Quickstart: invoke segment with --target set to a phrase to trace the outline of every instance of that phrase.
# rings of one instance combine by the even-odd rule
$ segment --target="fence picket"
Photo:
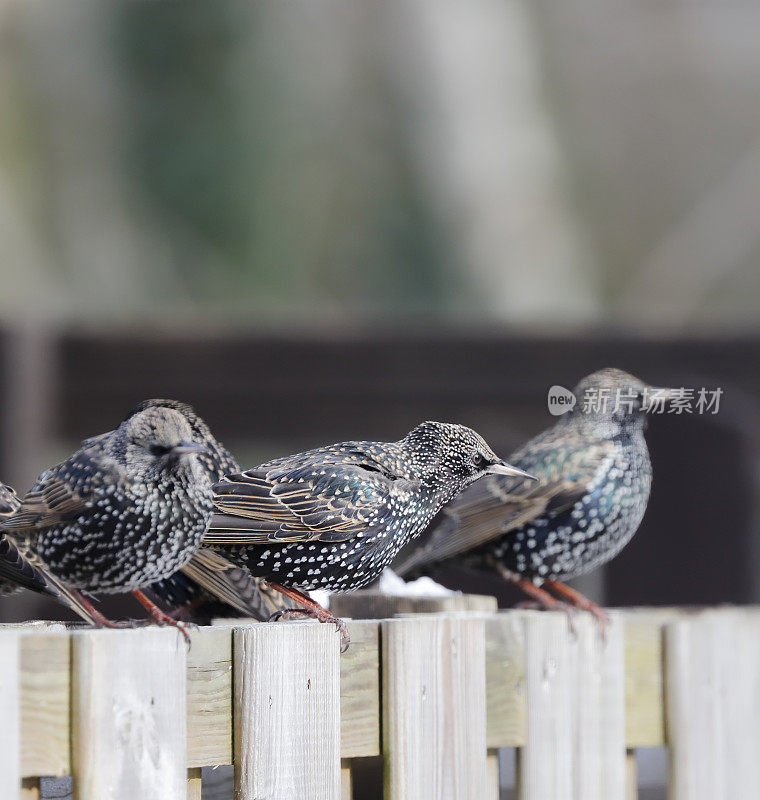
[[[95,630],[77,631],[72,634],[72,761],[77,800],[185,800],[187,788],[186,772],[186,646],[178,631],[150,627],[136,630]]]
[[[567,800],[573,796],[572,766],[573,762],[570,635],[566,618],[562,613],[524,612],[525,669],[526,683],[526,745],[518,751],[518,797],[522,800]]]
[[[440,800],[482,800],[486,795],[486,754],[485,649],[483,620],[441,616],[386,620],[382,622],[381,635],[383,658],[383,731],[385,763],[385,800]]]
[[[666,627],[666,697],[668,729],[672,768],[670,794],[671,800],[733,800],[740,797],[760,797],[760,622],[757,611],[715,610],[685,618]]]
[[[576,747],[574,771],[576,800],[625,800],[625,708],[623,626],[619,614],[612,613],[603,639],[598,622],[589,614],[576,614],[574,621],[576,633],[571,645],[575,655],[573,726],[573,737]]]
[[[339,638],[333,625],[297,622],[254,624],[235,629],[233,634],[234,700],[235,799],[266,798],[270,800],[340,800],[341,785],[340,736]]]
[[[20,779],[20,739],[19,682],[19,637],[16,631],[6,629],[0,631],[0,698],[0,752],[2,759],[2,767],[0,771],[0,797],[14,798],[19,795]]]

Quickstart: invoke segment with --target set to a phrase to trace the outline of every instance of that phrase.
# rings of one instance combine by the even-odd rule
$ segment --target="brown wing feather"
[[[215,485],[215,503],[218,513],[214,515],[203,542],[217,545],[250,544],[273,542],[319,541],[340,542],[349,540],[390,511],[389,497],[413,488],[407,480],[396,480],[363,464],[299,464],[293,469],[279,466],[271,469],[261,468],[234,475]]]

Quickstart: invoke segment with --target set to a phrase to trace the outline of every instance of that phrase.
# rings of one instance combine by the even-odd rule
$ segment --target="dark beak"
[[[189,441],[185,441],[172,448],[171,454],[178,457],[185,455],[206,453],[208,449],[204,446],[195,442]]]
[[[531,480],[538,480],[536,477],[503,461],[501,461],[490,465],[485,469],[486,473],[525,478]]]

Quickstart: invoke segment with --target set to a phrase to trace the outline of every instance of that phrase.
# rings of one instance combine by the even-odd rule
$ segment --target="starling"
[[[173,619],[162,613],[140,590],[184,567],[199,546],[212,514],[212,493],[208,478],[197,459],[204,447],[192,440],[192,430],[183,415],[170,408],[150,408],[135,414],[109,434],[90,440],[69,459],[42,473],[17,510],[0,525],[8,542],[38,566],[65,586],[99,624],[112,624],[93,608],[81,591],[110,593],[131,591],[158,622],[176,624]]]
[[[501,476],[491,476],[465,491],[445,507],[421,538],[393,565],[394,571],[407,578],[447,562],[487,570],[494,570],[526,591],[545,608],[568,608],[545,590],[550,590],[572,605],[589,611],[604,622],[605,612],[578,592],[561,583],[608,562],[626,545],[638,528],[647,506],[651,483],[651,466],[645,438],[646,412],[655,396],[664,402],[672,396],[672,390],[656,389],[617,369],[603,369],[584,378],[574,390],[577,405],[551,428],[535,437],[512,455],[509,461],[539,478],[537,483]]]
[[[252,577],[245,568],[231,564],[218,555],[201,548],[182,569],[171,576],[150,586],[150,592],[160,601],[173,608],[172,615],[179,614],[190,617],[195,621],[207,622],[217,616],[230,615],[230,608],[239,614],[267,621],[273,614],[291,607],[286,598],[267,589],[261,580]],[[240,471],[241,467],[233,456],[213,435],[208,425],[189,404],[174,400],[157,398],[143,401],[129,412],[124,421],[149,408],[167,408],[175,410],[185,418],[192,432],[192,440],[205,448],[197,457],[211,484],[220,481],[227,475]]]
[[[254,576],[264,578],[270,586],[310,609],[319,619],[339,623],[300,591],[320,588],[340,592],[356,590],[374,581],[406,542],[421,532],[444,504],[465,487],[488,472],[529,477],[522,471],[502,462],[479,435],[464,426],[427,421],[413,429],[402,441],[390,443],[360,441],[345,442],[269,461],[253,469],[231,475],[214,487],[216,510],[203,544],[233,562],[246,567]]]

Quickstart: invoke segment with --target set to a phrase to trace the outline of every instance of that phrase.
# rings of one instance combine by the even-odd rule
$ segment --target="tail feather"
[[[33,563],[31,558],[23,554],[19,545],[13,538],[5,534],[0,537],[0,581],[5,585],[27,588],[42,595],[51,597],[70,608],[87,622],[94,624],[94,620],[90,612],[78,596],[61,581],[54,576],[40,564]]]

